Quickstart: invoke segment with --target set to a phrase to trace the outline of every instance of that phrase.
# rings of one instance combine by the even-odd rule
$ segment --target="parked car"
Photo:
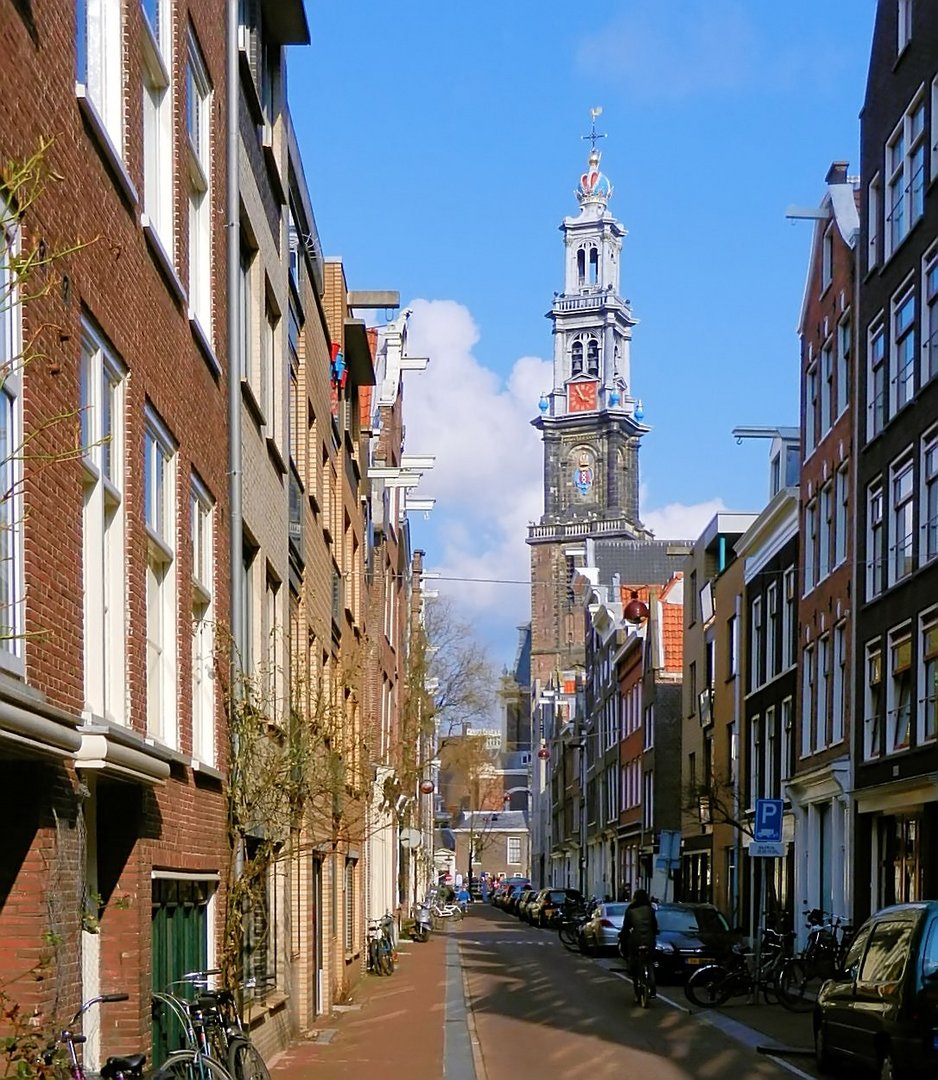
[[[618,939],[627,906],[626,902],[604,902],[596,905],[589,919],[580,927],[579,936],[580,950],[588,956],[605,951],[618,951]]]
[[[540,891],[534,901],[530,903],[528,910],[529,920],[534,926],[549,927],[555,925],[565,904],[583,904],[582,894],[577,889],[559,888],[547,888]]]
[[[698,967],[724,956],[738,939],[719,910],[710,903],[658,903],[656,910],[658,931],[655,954],[655,966],[658,979],[662,981],[681,981]]]
[[[520,881],[522,882],[510,882],[502,903],[502,909],[511,914],[516,914],[517,903],[521,895],[525,890],[530,888],[530,882]]]
[[[521,920],[526,922],[530,921],[529,914],[530,905],[537,897],[539,891],[529,887],[521,892],[515,905],[515,913]]]
[[[815,1055],[820,1069],[825,1070],[834,1056],[850,1058],[854,1063],[876,1067],[883,1080],[911,1075],[938,1076],[938,900],[892,906],[879,911],[861,926],[845,956],[843,968],[821,986],[814,1012]]]

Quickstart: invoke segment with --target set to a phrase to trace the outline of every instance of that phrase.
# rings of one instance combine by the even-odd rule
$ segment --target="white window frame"
[[[118,155],[123,155],[124,114],[123,99],[123,4],[107,0],[76,0],[76,27],[78,39],[76,43],[76,94],[90,102],[112,146]]]
[[[924,212],[925,156],[924,89],[920,87],[885,145],[886,203],[885,256],[887,260],[901,245]]]
[[[863,714],[864,732],[864,760],[873,760],[882,756],[882,727],[884,720],[882,712],[883,676],[883,659],[882,644],[878,639],[867,644],[864,654],[864,710]]]
[[[828,723],[831,674],[830,668],[831,650],[830,634],[824,634],[818,638],[817,648],[816,695],[816,717],[814,737],[814,752],[819,752],[826,748],[828,736],[827,731]]]
[[[83,561],[83,640],[84,712],[86,717],[123,725],[128,723],[126,680],[126,579],[124,485],[124,407],[126,368],[94,327],[84,319],[80,357],[82,474],[83,496],[82,531]]]
[[[190,479],[190,529],[192,585],[192,756],[196,760],[212,767],[216,762],[215,731],[215,691],[214,670],[215,648],[214,587],[214,557],[215,503],[207,489],[194,474]]]
[[[144,225],[153,229],[171,264],[174,260],[175,243],[174,212],[175,171],[174,162],[173,25],[170,0],[158,0],[158,27],[151,27],[148,17],[143,19],[142,59],[143,156],[144,160]]]
[[[783,783],[790,778],[792,758],[792,745],[794,737],[794,725],[793,718],[794,710],[792,697],[786,697],[781,703],[781,711],[780,718],[782,738],[782,759],[780,767],[781,779]]]
[[[921,689],[916,711],[916,745],[920,746],[935,742],[938,737],[938,609],[932,608],[920,616],[919,624],[918,673],[917,684]]]
[[[867,364],[867,441],[871,441],[881,433],[885,425],[887,400],[886,393],[886,331],[881,315],[870,325],[868,333]]]
[[[763,666],[762,662],[764,646],[763,631],[763,604],[761,596],[756,596],[751,603],[750,663],[751,667],[751,688],[756,689],[764,683]],[[696,708],[696,701],[692,701],[692,708]]]
[[[890,479],[889,500],[890,506],[888,583],[891,587],[911,574],[914,568],[914,532],[915,510],[914,459],[911,452],[905,452],[890,468]]]
[[[915,380],[918,348],[917,343],[917,326],[915,316],[915,296],[914,287],[910,285],[894,297],[891,307],[891,353],[893,373],[890,382],[890,418],[912,401],[915,395]]]
[[[812,753],[812,719],[814,704],[815,649],[813,645],[809,645],[804,649],[802,659],[802,704],[801,727],[801,758],[807,758]]]
[[[776,674],[776,661],[779,618],[778,605],[778,588],[774,582],[767,587],[766,594],[766,632],[765,653],[766,679],[770,681]]]
[[[213,306],[212,287],[213,275],[212,224],[212,86],[198,41],[190,28],[187,56],[186,91],[186,118],[188,153],[189,263],[189,317],[197,321],[208,341],[213,342]]]
[[[817,503],[814,499],[805,507],[804,518],[804,595],[809,594],[814,588],[818,580],[816,556],[817,542]]]
[[[821,349],[819,363],[820,393],[819,416],[819,439],[823,440],[831,428],[836,410],[834,400],[835,389],[834,382],[834,344],[832,336],[825,343]]]
[[[924,385],[938,374],[938,244],[928,252],[923,260],[921,322],[922,350],[923,354],[919,385]],[[932,174],[938,169],[937,161]],[[938,96],[934,107],[938,108]]]
[[[176,487],[177,447],[168,430],[153,409],[147,405],[145,420],[144,445],[145,507],[147,543],[146,589],[147,617],[147,729],[150,736],[173,749],[178,749],[178,732],[176,724],[177,687],[176,594]]]
[[[522,860],[522,838],[519,836],[508,836],[506,839],[506,863],[509,865],[520,865]]]
[[[838,324],[837,335],[836,364],[837,368],[836,383],[836,418],[842,416],[848,407],[850,395],[850,373],[852,350],[852,324],[851,315],[849,309]]]
[[[833,263],[834,241],[833,231],[836,225],[833,218],[828,225],[822,237],[821,280],[821,296],[825,292],[832,282],[833,274]]]
[[[885,495],[881,477],[871,482],[867,488],[866,555],[866,599],[872,599],[882,593],[886,579],[887,561],[885,547]]]
[[[818,397],[818,365],[816,360],[811,362],[806,372],[805,411],[805,460],[812,454],[818,442],[818,410],[819,406]]]
[[[880,174],[876,173],[868,186],[867,218],[868,230],[867,270],[873,269],[880,263],[880,230],[882,210],[882,182]]]
[[[833,566],[838,567],[845,562],[847,555],[847,549],[848,531],[850,523],[849,504],[849,465],[845,462],[838,469],[835,475],[834,508],[835,515],[833,540],[834,546],[834,557]]]
[[[821,489],[818,500],[818,529],[819,539],[818,562],[818,580],[821,581],[830,574],[833,564],[834,538],[834,489],[833,480],[829,480]]]
[[[897,56],[901,54],[909,44],[912,34],[912,0],[897,0]]]
[[[750,741],[748,767],[748,784],[750,795],[749,808],[754,809],[756,800],[765,797],[764,788],[764,759],[762,755],[762,720],[761,715],[756,715],[751,718],[749,726],[749,735]]]
[[[653,828],[654,822],[654,771],[650,770],[642,773],[642,815],[643,827],[647,829]]]
[[[783,571],[783,587],[784,591],[782,613],[782,669],[787,670],[795,661],[796,650],[793,639],[793,635],[796,622],[796,571],[792,566]]]
[[[912,639],[910,626],[906,625],[889,633],[887,652],[888,667],[887,696],[886,754],[909,750],[912,744],[912,733],[914,728],[913,705],[914,690],[912,664]]]
[[[845,711],[849,688],[848,683],[849,662],[847,651],[847,623],[843,621],[834,626],[833,637],[831,713],[830,744],[835,745],[843,741],[845,729]]]
[[[776,709],[773,705],[766,708],[763,726],[763,738],[764,742],[763,759],[764,764],[763,781],[763,798],[778,798],[778,793],[775,781],[775,768],[778,750],[778,745],[776,721]]]
[[[15,213],[0,194],[0,493],[0,635],[0,669],[21,677],[24,673],[25,595],[24,561],[25,557],[23,471],[22,465],[24,436],[22,393],[23,349],[22,316],[17,274],[11,262],[18,252],[20,241]]]
[[[921,484],[919,561],[922,566],[938,557],[938,427],[934,427],[923,436],[921,447]]]

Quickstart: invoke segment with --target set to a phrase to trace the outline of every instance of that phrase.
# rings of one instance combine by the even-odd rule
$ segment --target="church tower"
[[[544,513],[539,524],[530,526],[527,539],[532,555],[532,678],[544,680],[553,671],[575,665],[582,650],[582,634],[571,603],[570,583],[576,570],[586,564],[588,539],[652,540],[652,535],[640,523],[638,454],[641,437],[650,429],[643,424],[642,402],[633,395],[630,365],[631,334],[637,322],[620,288],[621,255],[626,229],[608,210],[613,187],[600,168],[594,110],[588,164],[575,191],[580,211],[563,219],[564,287],[554,298],[548,317],[553,325],[553,372],[551,388],[542,395],[534,424],[543,434]]]

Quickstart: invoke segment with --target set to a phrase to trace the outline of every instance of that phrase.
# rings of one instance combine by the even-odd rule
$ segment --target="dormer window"
[[[571,352],[571,374],[575,376],[583,373],[583,345],[581,341],[577,340],[573,344]]]
[[[590,338],[587,347],[587,374],[598,377],[599,373],[599,356],[598,343],[595,338]]]

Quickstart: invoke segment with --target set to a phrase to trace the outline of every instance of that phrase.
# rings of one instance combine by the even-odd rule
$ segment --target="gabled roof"
[[[797,329],[799,336],[803,335],[812,285],[818,274],[823,238],[832,219],[836,224],[842,241],[850,250],[854,250],[859,233],[860,224],[857,203],[857,188],[853,182],[828,184],[828,189],[821,201],[819,209],[827,212],[828,216],[817,220],[813,232],[800,313]]]

